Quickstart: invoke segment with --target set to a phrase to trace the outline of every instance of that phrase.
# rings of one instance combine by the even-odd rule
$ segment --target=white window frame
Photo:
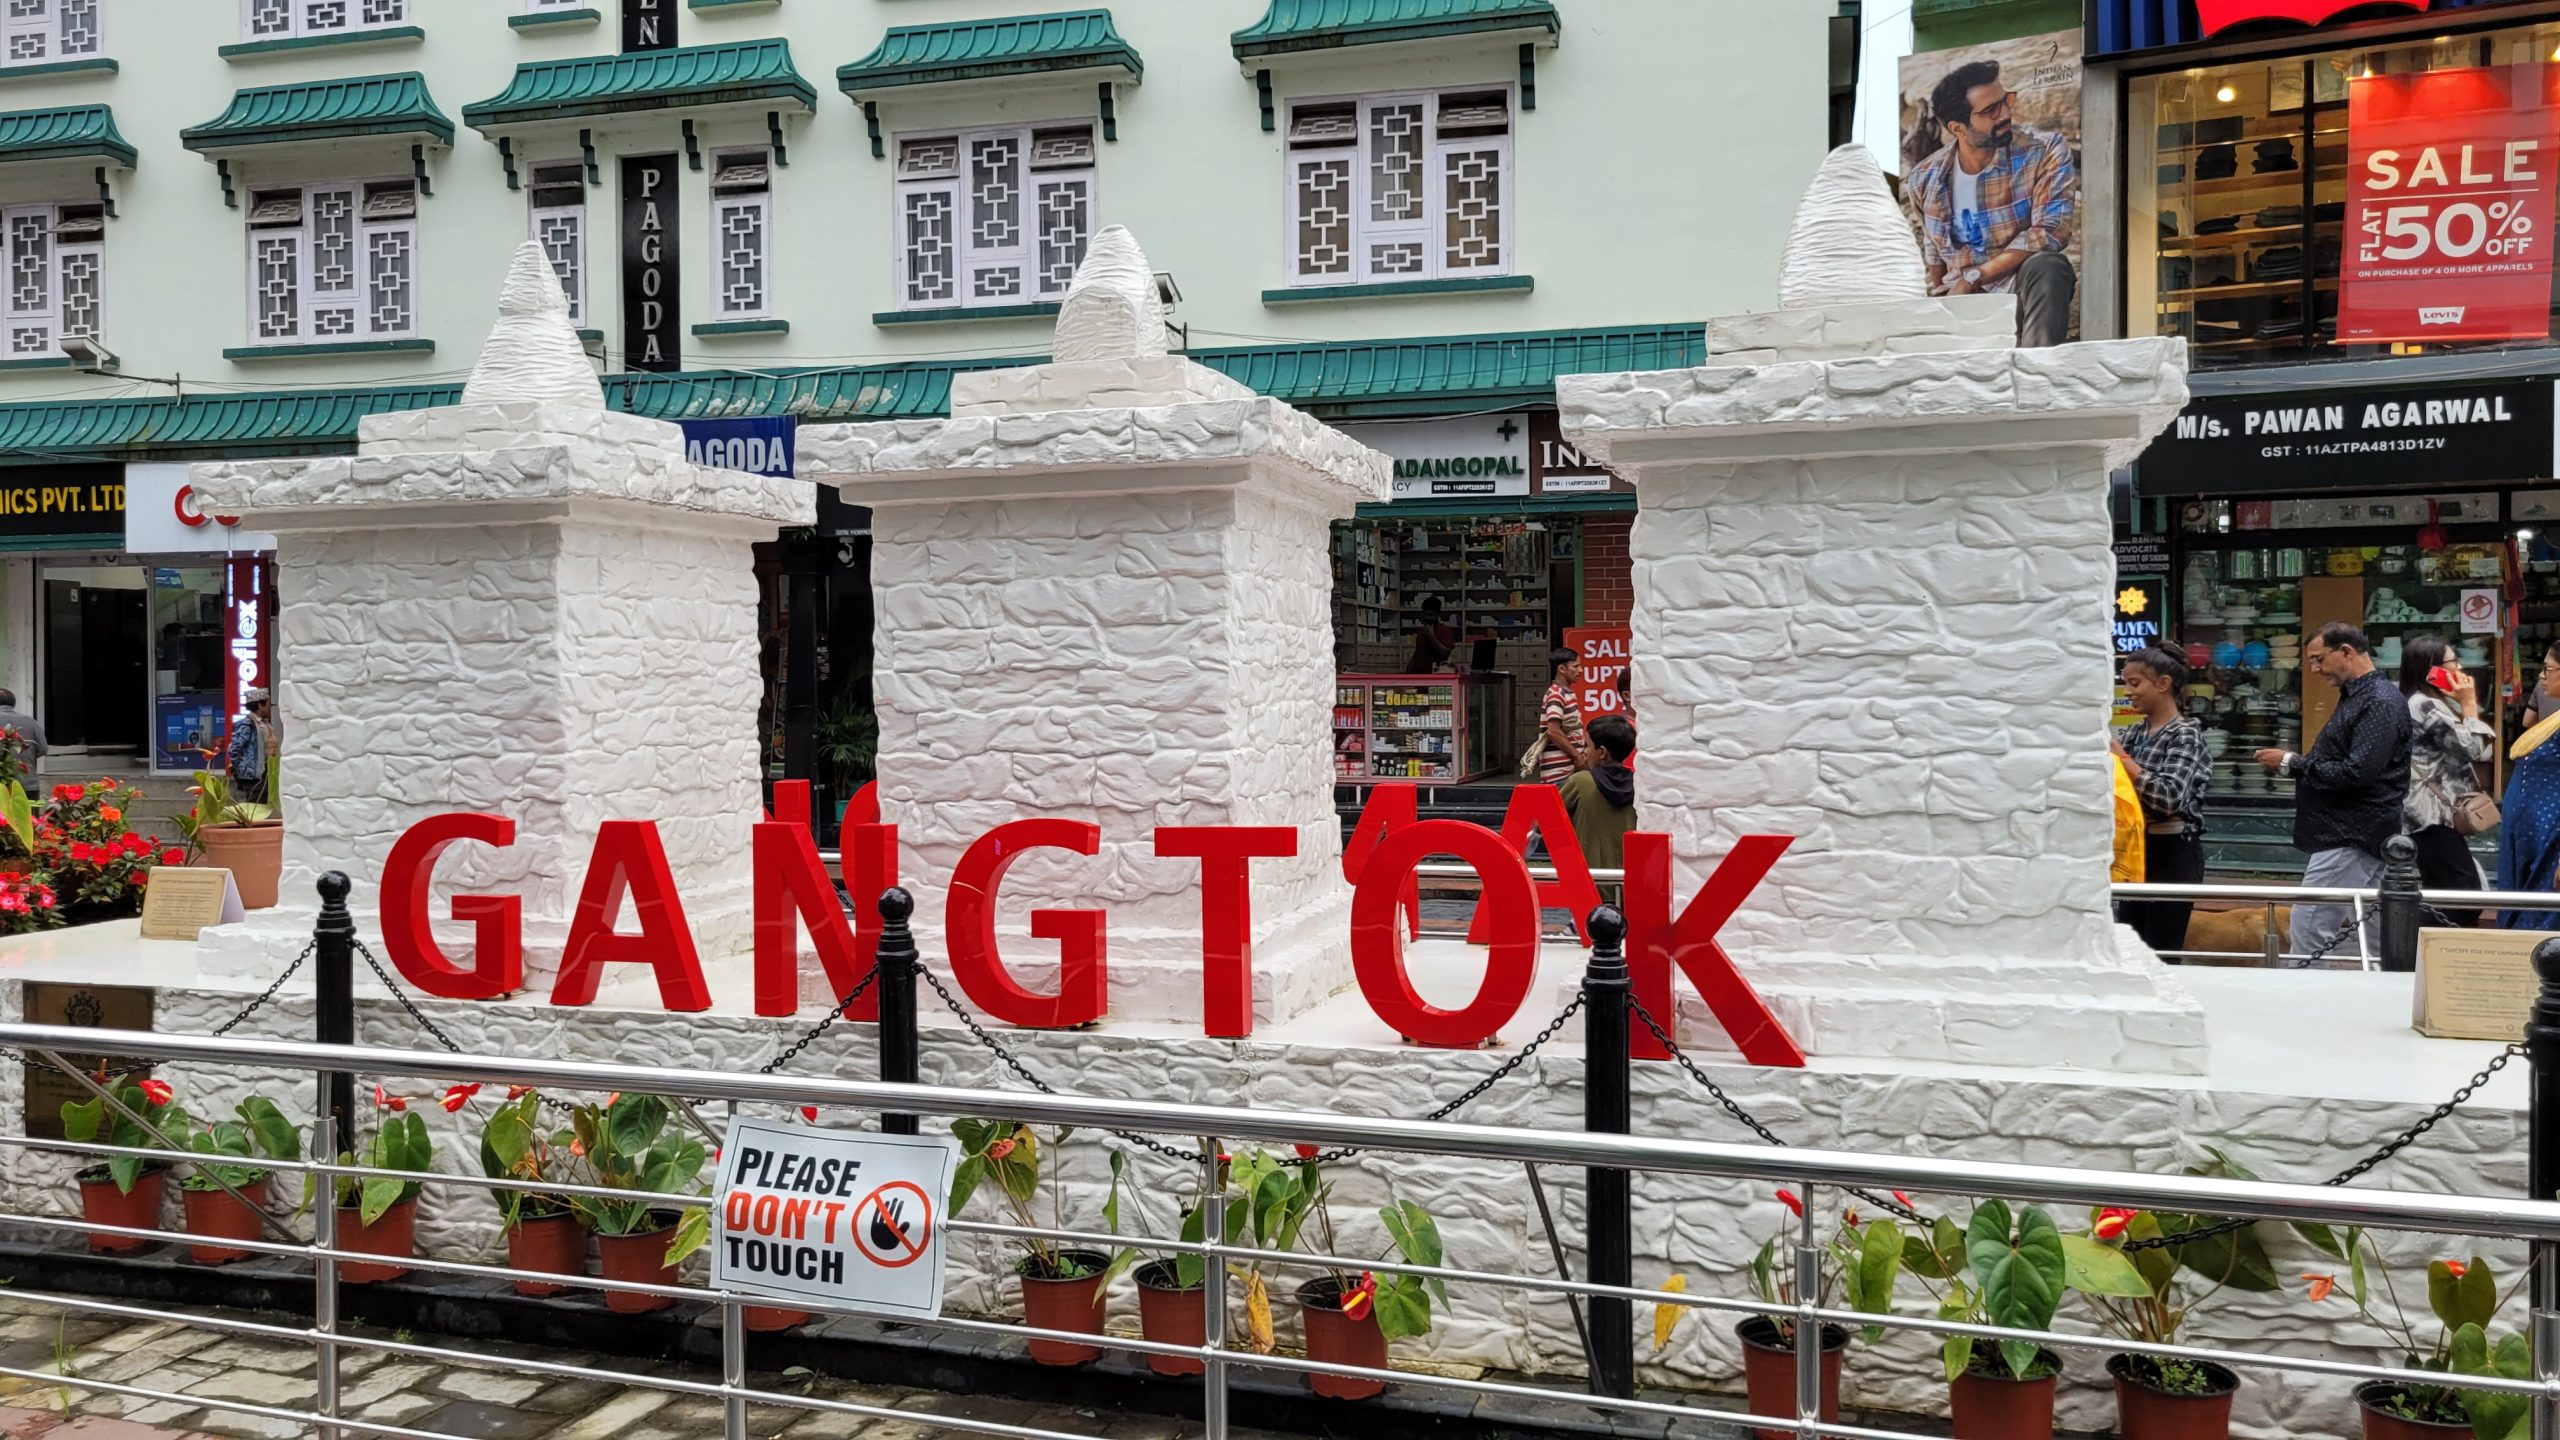
[[[716,322],[771,319],[775,292],[774,256],[773,156],[767,147],[747,147],[714,152],[709,165],[713,179],[709,214],[708,275],[711,318]],[[722,275],[727,253],[727,226],[730,215],[742,212],[756,213],[761,219],[762,252],[759,258],[764,279],[760,303],[748,307],[735,304]],[[764,178],[753,185],[721,186],[719,176],[730,165],[762,165]]]
[[[406,174],[257,187],[252,190],[246,249],[247,335],[253,345],[329,344],[416,338],[419,333],[422,285],[415,177]],[[313,258],[315,201],[327,194],[349,198],[354,280],[352,287],[322,292],[314,285]],[[258,285],[261,244],[291,238],[296,277],[294,331],[290,334],[270,333],[260,329]],[[409,300],[406,325],[389,327],[377,324],[370,252],[375,237],[405,234],[409,243]],[[407,188],[411,197],[408,215],[369,219],[363,214],[374,187]],[[261,200],[299,196],[299,217],[291,224],[257,223],[255,213]],[[317,321],[321,312],[351,307],[354,312],[351,329],[322,332]]]
[[[1519,112],[1516,90],[1509,85],[1472,85],[1423,90],[1293,98],[1285,103],[1283,238],[1284,267],[1289,288],[1321,288],[1363,284],[1505,276],[1516,266],[1515,218],[1518,182],[1514,141]],[[1495,264],[1452,265],[1447,252],[1446,168],[1454,155],[1490,149],[1500,155],[1499,254]],[[1424,208],[1420,221],[1373,221],[1372,117],[1379,108],[1420,104],[1427,124],[1422,148]],[[1351,161],[1351,263],[1339,273],[1306,271],[1298,244],[1302,211],[1300,172],[1305,166],[1345,157]],[[1440,130],[1442,102],[1455,95],[1502,95],[1506,120],[1501,134],[1443,137]],[[1356,130],[1349,144],[1320,145],[1289,141],[1301,109],[1352,105]],[[1410,239],[1423,242],[1421,270],[1381,270],[1375,265],[1374,245]]]
[[[525,0],[523,8],[526,14],[537,14],[555,10],[561,10],[592,6],[596,0]]]
[[[241,37],[249,42],[282,40],[357,33],[412,24],[413,0],[241,0]],[[261,11],[279,12],[275,19],[262,21]],[[385,12],[369,17],[364,14],[369,5]]]
[[[1039,185],[1081,182],[1086,186],[1086,246],[1101,227],[1099,183],[1099,120],[1091,116],[1064,116],[1021,124],[901,133],[893,138],[893,165],[904,166],[906,145],[948,141],[954,148],[955,162],[949,174],[896,179],[891,210],[893,273],[896,308],[903,311],[996,308],[1061,301],[1067,292],[1067,280],[1045,276],[1040,262]],[[1015,172],[1021,191],[1020,222],[1015,244],[984,248],[975,242],[968,214],[972,142],[995,138],[1012,138],[1019,146]],[[918,297],[912,293],[906,223],[910,196],[943,196],[950,222],[953,248],[950,296]],[[1083,128],[1091,163],[1033,167],[1033,151],[1038,135]],[[983,297],[976,294],[975,275],[1007,266],[1020,266],[1024,281],[1019,293]]]
[[[96,321],[78,333],[101,334],[106,301],[103,256],[104,228],[101,204],[93,200],[0,206],[0,362],[67,358],[61,344],[68,333],[63,323],[65,261],[86,256],[97,265]],[[45,248],[45,294],[39,304],[21,304],[16,283],[16,240],[22,224],[38,226]],[[98,235],[67,241],[60,234],[66,209],[97,218]],[[40,328],[44,342],[41,348],[21,348],[21,331]]]
[[[591,240],[592,229],[582,162],[574,158],[560,161],[540,161],[529,164],[525,170],[528,201],[528,238],[544,244],[543,227],[547,220],[569,219],[572,223],[573,274],[561,278],[573,326],[586,327],[589,284],[592,275]],[[575,204],[543,204],[541,199],[546,189],[555,189],[574,182],[579,198]],[[543,182],[544,172],[568,171],[571,179]]]
[[[88,45],[73,49],[63,32],[71,12],[66,0],[0,0],[0,68],[100,57],[105,54],[104,29],[108,0],[78,0],[95,19]],[[25,14],[13,13],[21,9],[29,11]]]

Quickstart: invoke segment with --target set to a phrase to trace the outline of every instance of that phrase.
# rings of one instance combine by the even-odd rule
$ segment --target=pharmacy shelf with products
[[[1403,665],[1411,652],[1411,622],[1406,618],[1398,581],[1398,554],[1390,533],[1371,525],[1335,525],[1332,538],[1334,617],[1338,667],[1358,671],[1386,671]]]
[[[1345,784],[1368,784],[1387,779],[1461,783],[1496,773],[1501,707],[1508,702],[1509,678],[1494,672],[1469,674],[1393,675],[1344,674],[1338,677],[1333,723],[1337,780]]]
[[[2203,724],[2214,767],[2207,794],[2218,799],[2290,798],[2292,781],[2268,774],[2254,759],[2258,749],[2307,750],[2335,708],[2336,689],[2304,674],[2303,638],[2333,620],[2356,625],[2372,639],[2375,662],[2396,687],[2405,643],[2424,634],[2444,639],[2453,663],[2474,676],[2484,716],[2497,715],[2501,677],[2508,674],[2503,600],[2467,633],[2463,610],[2466,594],[2505,593],[2511,547],[2497,520],[2500,496],[2484,493],[2433,497],[2343,497],[2276,501],[2188,502],[2176,631],[2191,672],[2186,709]]]

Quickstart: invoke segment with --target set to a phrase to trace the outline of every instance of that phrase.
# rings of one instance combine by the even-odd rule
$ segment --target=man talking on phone
[[[2303,882],[2306,887],[2371,888],[2381,882],[2383,844],[2402,831],[2402,812],[2409,780],[2412,743],[2407,705],[2374,665],[2367,636],[2352,624],[2333,622],[2322,627],[2303,645],[2303,662],[2339,689],[2339,703],[2306,754],[2262,748],[2255,758],[2271,772],[2294,778],[2296,787],[2293,845],[2309,855]],[[2292,910],[2290,948],[2297,956],[2319,953],[2347,930],[2353,910],[2342,903],[2297,904]],[[2377,907],[2366,909],[2365,944],[2378,951]]]

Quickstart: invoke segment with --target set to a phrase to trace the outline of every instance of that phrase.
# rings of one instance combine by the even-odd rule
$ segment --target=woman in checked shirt
[[[2115,732],[2112,747],[2132,778],[2146,820],[2146,882],[2167,884],[2194,884],[2203,881],[2202,798],[2212,763],[2201,726],[2179,709],[2190,667],[2174,652],[2156,646],[2125,659],[2120,674],[2130,707],[2144,718]],[[2122,902],[2118,913],[2156,953],[2184,948],[2192,902],[2156,900]]]

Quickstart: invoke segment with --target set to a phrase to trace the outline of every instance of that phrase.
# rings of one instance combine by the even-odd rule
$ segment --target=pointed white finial
[[[1831,151],[1799,204],[1782,263],[1779,287],[1780,309],[1795,310],[1834,304],[1881,303],[1926,296],[1926,274],[1911,223],[1892,197],[1879,166],[1865,146],[1850,143]]]
[[[500,298],[499,317],[481,351],[461,398],[464,405],[541,401],[603,408],[602,387],[570,322],[566,298],[557,273],[539,243],[528,239],[516,250]]]
[[[1152,268],[1128,230],[1116,223],[1097,233],[1075,275],[1057,321],[1052,349],[1053,361],[1064,362],[1157,358],[1169,354],[1169,340]]]

